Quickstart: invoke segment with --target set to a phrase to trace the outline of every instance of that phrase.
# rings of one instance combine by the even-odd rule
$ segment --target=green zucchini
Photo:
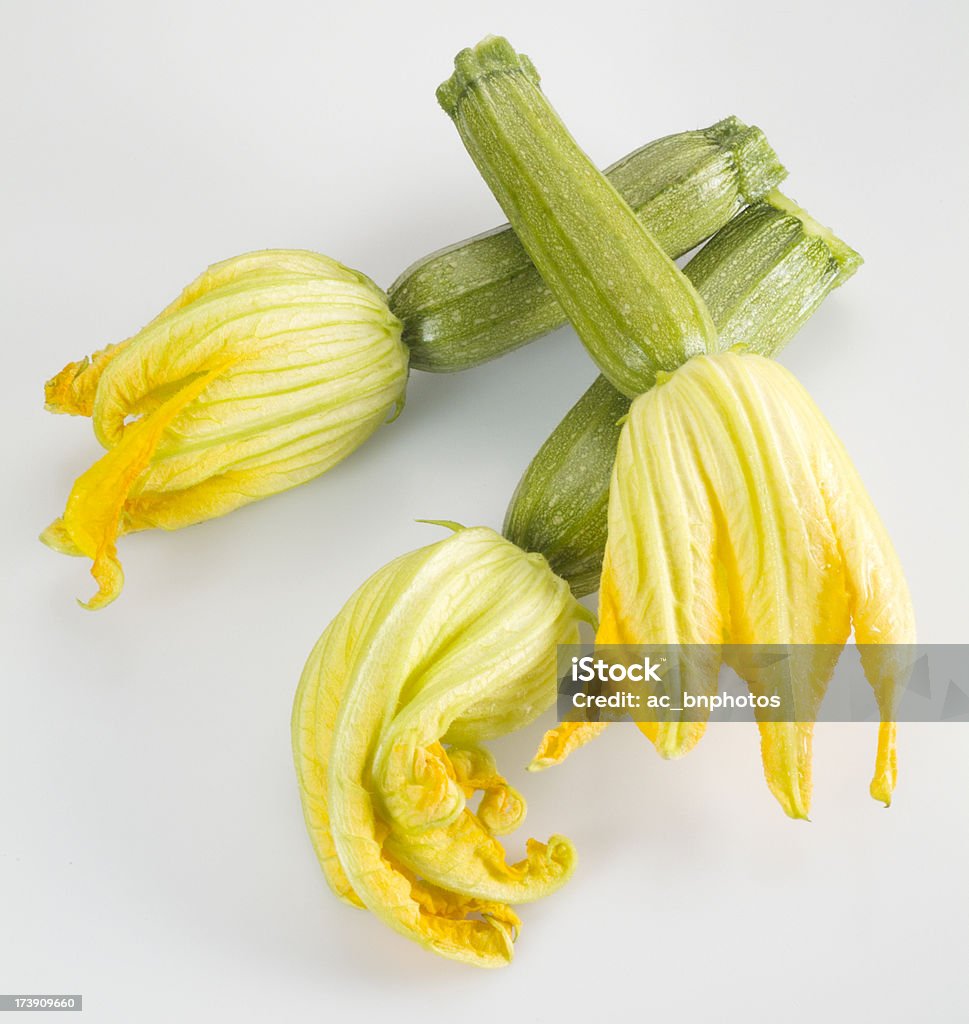
[[[861,256],[776,190],[722,228],[686,266],[685,272],[706,302],[726,348],[739,341],[750,351],[774,357],[817,309],[825,297],[854,273],[861,263]],[[597,590],[606,540],[609,485],[621,425],[630,401],[600,376],[577,402],[543,444],[522,477],[507,510],[503,534],[525,550],[543,553],[553,570],[568,581],[577,597]]]
[[[700,295],[576,142],[540,90],[538,75],[528,57],[517,54],[505,38],[491,37],[456,55],[454,75],[437,89],[438,100],[453,121],[466,148],[506,215],[537,270],[553,292],[598,368],[616,388],[632,398],[651,387],[659,372],[672,372],[692,356],[717,350],[717,332]]]
[[[403,339],[410,349],[410,367],[431,372],[460,371],[498,357],[567,323],[567,317],[538,273],[511,227],[506,225],[435,252],[410,267],[391,285],[387,295],[392,312],[404,323]],[[612,165],[604,173],[668,255],[676,259],[711,236],[748,204],[764,196],[787,175],[762,131],[730,116],[705,129],[682,132],[651,142]]]

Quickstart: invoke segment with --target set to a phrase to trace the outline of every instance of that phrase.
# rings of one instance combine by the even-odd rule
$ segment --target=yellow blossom
[[[525,860],[509,865],[498,837],[517,827],[525,815],[525,801],[504,780],[482,742],[527,724],[555,700],[556,645],[577,642],[579,623],[591,618],[540,555],[528,554],[487,528],[458,529],[451,537],[395,560],[372,576],[354,595],[323,634],[306,664],[293,707],[293,746],[306,823],[325,876],[332,890],[346,902],[369,909],[394,929],[439,954],[483,967],[501,966],[511,959],[519,921],[510,906],[539,898],[560,886],[574,869],[574,849],[567,839],[555,835],[546,843],[528,840]],[[468,804],[474,794],[483,794],[475,811]]]
[[[399,322],[388,310],[384,295],[368,278],[321,255],[305,251],[269,250],[236,257],[210,267],[153,321],[132,338],[68,366],[46,384],[46,405],[50,411],[91,417],[96,437],[108,452],[75,481],[63,515],[41,535],[45,543],[62,552],[90,557],[99,590],[86,607],[102,607],[120,594],[123,578],[115,547],[118,535],[149,528],[175,529],[208,519],[314,478],[332,467],[362,443],[404,400],[408,357]]]
[[[907,662],[902,646],[915,643],[914,617],[906,581],[889,538],[846,451],[815,404],[790,372],[762,356],[733,352],[694,357],[635,400],[622,431],[610,489],[608,538],[601,584],[599,644],[691,644],[678,665],[684,688],[716,691],[721,645],[813,645],[810,656],[796,659],[801,678],[793,682],[817,710],[841,648],[853,631],[882,716],[871,796],[889,804],[896,778],[894,702]],[[813,721],[781,722],[759,714],[763,762],[769,787],[788,815],[806,818],[810,806]],[[692,749],[706,726],[693,718],[637,723],[663,757],[677,757]],[[552,765],[603,729],[600,723],[566,723],[547,735],[532,767]],[[739,647],[726,657],[753,690],[771,685],[771,676]]]

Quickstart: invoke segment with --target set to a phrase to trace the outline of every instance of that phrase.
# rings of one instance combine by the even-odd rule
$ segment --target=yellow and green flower
[[[403,402],[409,360],[399,321],[390,313],[383,294],[368,278],[321,255],[305,251],[269,250],[237,257],[210,267],[153,321],[133,337],[65,368],[46,384],[46,405],[50,411],[91,417],[96,437],[107,453],[75,481],[63,514],[41,535],[45,543],[61,552],[91,558],[98,591],[85,607],[100,608],[119,596],[124,581],[115,541],[123,534],[151,528],[175,529],[206,520],[307,481],[327,471],[367,439]]]

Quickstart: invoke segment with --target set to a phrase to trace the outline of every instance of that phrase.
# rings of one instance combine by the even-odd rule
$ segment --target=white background
[[[410,3],[56,3],[2,2],[2,264],[2,689],[0,757],[0,992],[81,992],[94,1021],[366,1019],[479,1021],[613,1019],[624,1010],[659,1021],[957,1021],[968,1013],[969,727],[902,726],[898,796],[888,812],[867,797],[876,733],[865,724],[818,728],[813,823],[787,821],[763,784],[754,727],[715,728],[685,761],[663,764],[635,730],[619,728],[557,770],[532,778],[522,773],[541,728],[498,743],[499,760],[530,800],[527,835],[564,831],[578,844],[581,867],[564,891],[523,911],[524,927],[511,968],[487,973],[435,958],[329,894],[304,831],[288,745],[291,697],[306,653],[348,594],[379,565],[440,535],[417,516],[496,526],[527,459],[595,373],[569,329],[499,361],[453,378],[413,374],[405,414],[329,475],[297,490],[181,533],[137,535],[120,544],[128,582],[122,598],[104,613],[84,613],[73,601],[93,590],[85,562],[54,555],[35,540],[98,450],[87,423],[42,412],[42,382],[66,362],[133,332],[207,264],[250,248],[314,247],[388,284],[415,257],[503,219],[433,96],[456,51],[490,31],[503,33],[537,62],[548,94],[581,143],[603,165],[652,138],[735,114],[763,127],[791,172],[785,189],[867,256],[862,272],[830,300],[784,355],[840,432],[882,512],[910,578],[924,642],[967,642],[966,346],[966,23],[961,3]]]

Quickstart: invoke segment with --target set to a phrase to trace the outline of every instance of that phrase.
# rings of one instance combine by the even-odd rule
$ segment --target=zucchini
[[[773,357],[794,336],[830,292],[850,277],[862,263],[861,256],[776,190],[721,229],[686,266],[685,272],[706,302],[726,348],[741,340],[746,350]],[[607,533],[607,509],[611,472],[623,417],[627,414],[630,401],[600,376],[575,404],[538,451],[522,477],[507,510],[503,534],[525,550],[543,553],[555,572],[568,581],[577,597],[597,590]]]
[[[404,323],[403,339],[410,349],[410,367],[430,372],[462,371],[504,354],[565,324],[568,318],[538,273],[511,227],[507,225],[440,250],[412,265],[391,285],[388,294],[391,310]],[[649,143],[607,168],[605,175],[669,257],[677,258],[711,236],[748,204],[764,196],[787,175],[762,131],[730,116],[705,129],[682,132]]]
[[[659,372],[672,372],[692,356],[717,350],[717,332],[700,295],[571,136],[539,88],[539,77],[529,58],[517,54],[505,38],[491,37],[457,55],[454,74],[436,90],[439,102],[454,123],[470,156],[502,207],[531,260],[559,302],[600,371],[619,390],[632,398],[651,387]]]

